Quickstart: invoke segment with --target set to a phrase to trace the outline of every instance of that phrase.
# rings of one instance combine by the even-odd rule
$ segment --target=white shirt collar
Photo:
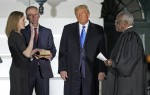
[[[82,26],[85,26],[85,31],[87,32],[88,27],[89,23],[89,21],[84,25],[83,25],[79,23],[79,27],[80,33],[81,36]]]
[[[123,32],[128,29],[134,26],[132,26],[132,25],[128,27],[123,31]]]

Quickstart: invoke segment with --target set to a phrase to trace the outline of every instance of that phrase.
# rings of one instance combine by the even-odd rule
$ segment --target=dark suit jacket
[[[79,69],[80,59],[80,40],[79,27],[79,23],[77,22],[75,23],[69,24],[65,26],[64,27],[60,44],[59,53],[59,67],[58,71],[60,74],[60,71],[67,71],[68,75],[68,78],[66,82],[65,83],[66,85],[70,85],[71,82],[70,91],[72,91],[73,87],[74,83],[72,82],[75,80],[75,76],[76,76]],[[96,57],[100,51],[101,52],[105,55],[106,53],[106,48],[105,37],[103,29],[104,28],[99,25],[97,25],[93,23],[89,22],[89,24],[87,32],[84,46],[86,54],[86,77],[89,88],[91,87],[92,91],[90,89],[90,92],[95,93],[99,93],[94,91],[95,87],[99,88],[98,87],[98,73],[100,72],[104,72],[106,71],[106,67],[103,62],[97,59]],[[95,94],[90,94],[93,95],[97,95]],[[70,92],[72,93],[74,92]]]
[[[38,43],[34,42],[34,48],[44,49],[46,50],[50,50],[52,53],[53,57],[55,57],[56,51],[55,45],[54,44],[52,32],[51,30],[40,25],[39,26],[38,42],[36,42]],[[43,78],[49,78],[53,77],[53,73],[51,68],[50,61],[46,59],[42,58],[44,59],[35,59],[31,62],[36,62],[37,64],[37,60],[39,62],[40,66],[41,73]],[[31,33],[30,34],[31,30],[30,25],[27,25],[25,28],[25,29],[22,33],[26,41],[27,45],[29,44]],[[32,65],[31,68],[32,70],[34,67],[34,65],[32,69]]]

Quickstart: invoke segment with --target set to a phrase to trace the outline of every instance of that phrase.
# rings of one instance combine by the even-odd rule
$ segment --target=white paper
[[[97,56],[97,58],[103,61],[106,61],[107,60],[105,56],[100,52]]]

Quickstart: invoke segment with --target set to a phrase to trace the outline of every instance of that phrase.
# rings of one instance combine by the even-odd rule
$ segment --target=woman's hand
[[[35,32],[34,28],[31,23],[31,36],[34,40]]]

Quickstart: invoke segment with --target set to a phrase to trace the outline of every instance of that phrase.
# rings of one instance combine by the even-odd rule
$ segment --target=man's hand
[[[109,59],[104,62],[106,66],[111,67],[112,65],[112,59]]]
[[[98,80],[102,81],[103,80],[104,80],[106,76],[104,72],[100,72],[98,75]]]
[[[51,60],[52,59],[52,55],[48,55],[50,56],[44,56],[45,59]]]
[[[33,49],[31,53],[31,56],[35,56],[36,52],[38,52],[38,49]]]
[[[68,77],[67,72],[65,71],[61,71],[60,74],[61,77],[65,82]]]

